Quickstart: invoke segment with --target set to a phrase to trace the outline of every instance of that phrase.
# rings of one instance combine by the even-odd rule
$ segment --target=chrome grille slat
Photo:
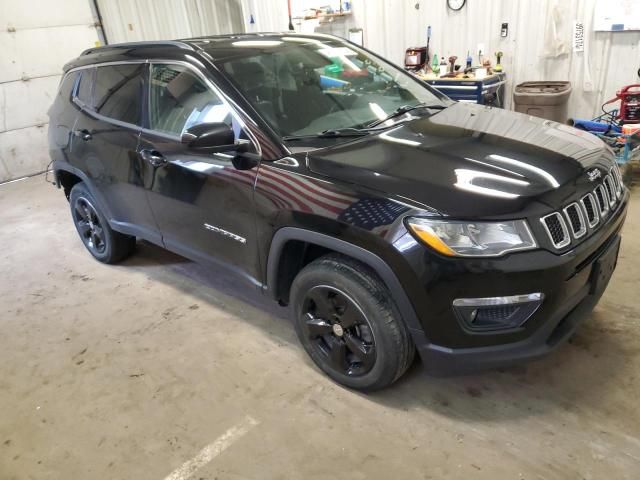
[[[608,200],[605,189],[602,185],[598,185],[595,189],[594,192],[597,202],[599,210],[600,216],[602,219],[608,214],[609,208]]]
[[[566,207],[563,210],[574,238],[578,239],[586,234],[587,230],[585,219],[582,210],[578,204],[574,202],[570,204]]]
[[[608,197],[609,206],[611,207],[616,204],[617,196],[615,189],[612,178],[608,173],[604,179],[603,183]]]
[[[618,197],[620,193],[620,186],[618,178],[615,172],[613,167],[609,170],[609,174],[612,179],[615,192],[615,196]]]
[[[596,204],[596,199],[592,193],[587,193],[580,201],[586,216],[587,221],[589,228],[593,228],[599,223],[599,219],[598,208]]]
[[[624,192],[624,183],[620,169],[617,165],[613,167],[612,167],[610,171],[610,173],[616,182],[617,190],[617,198],[621,198]]]
[[[555,248],[560,249],[570,244],[571,240],[567,227],[563,218],[558,212],[554,212],[541,218],[541,222],[553,244]]]

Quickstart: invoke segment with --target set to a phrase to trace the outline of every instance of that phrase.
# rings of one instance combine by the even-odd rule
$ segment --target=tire
[[[69,198],[72,218],[77,231],[84,245],[94,258],[101,262],[108,264],[114,264],[126,258],[134,251],[136,241],[135,237],[122,234],[111,229],[105,217],[91,193],[82,181],[73,186]]]
[[[354,260],[337,254],[331,254],[313,261],[299,272],[291,287],[291,310],[296,332],[304,348],[316,365],[336,382],[353,389],[364,391],[373,391],[387,387],[403,375],[413,361],[415,349],[407,329],[385,285],[369,267]]]

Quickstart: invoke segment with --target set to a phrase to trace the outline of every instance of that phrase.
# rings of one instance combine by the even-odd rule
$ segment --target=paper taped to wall
[[[640,2],[636,0],[596,0],[596,7],[594,13],[594,31],[617,31],[640,30]]]

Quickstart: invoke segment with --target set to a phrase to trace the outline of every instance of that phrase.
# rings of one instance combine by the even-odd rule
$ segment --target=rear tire
[[[403,375],[413,361],[415,349],[408,331],[385,285],[371,269],[357,261],[337,254],[330,254],[314,261],[305,267],[295,278],[291,288],[291,309],[296,332],[304,348],[316,365],[335,381],[350,388],[365,391],[372,391],[387,387]]]
[[[117,263],[130,255],[135,249],[136,238],[112,230],[94,198],[84,183],[80,182],[73,186],[69,196],[72,218],[77,231],[84,245],[94,258],[101,262],[108,264]]]

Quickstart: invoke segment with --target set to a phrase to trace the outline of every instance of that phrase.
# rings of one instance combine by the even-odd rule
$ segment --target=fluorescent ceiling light
[[[274,47],[282,44],[282,41],[270,40],[242,40],[238,41],[232,42],[232,45],[236,47]]]

